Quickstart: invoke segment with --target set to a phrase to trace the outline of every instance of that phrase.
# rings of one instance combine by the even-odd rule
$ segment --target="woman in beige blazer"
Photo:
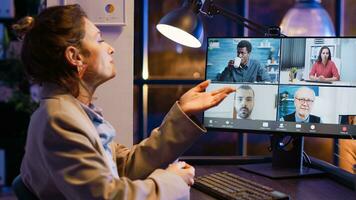
[[[150,137],[129,149],[112,141],[115,131],[91,102],[93,94],[98,86],[114,77],[116,72],[112,57],[115,50],[102,39],[99,29],[88,19],[78,4],[47,8],[35,19],[26,17],[13,27],[23,39],[22,59],[25,65],[27,73],[32,81],[42,85],[41,99],[39,108],[33,113],[28,130],[26,150],[21,167],[21,176],[28,189],[41,199],[184,199],[189,198],[189,188],[194,182],[194,168],[183,162],[174,162],[182,152],[186,150],[205,130],[194,118],[194,114],[216,105],[222,101],[234,89],[226,88],[211,92],[203,92],[210,82],[205,81],[187,92],[175,103],[165,118],[160,127],[154,130]]]

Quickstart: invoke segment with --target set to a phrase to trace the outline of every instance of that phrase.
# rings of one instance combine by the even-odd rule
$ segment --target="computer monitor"
[[[219,105],[204,112],[204,125],[210,129],[246,133],[258,133],[273,134],[272,145],[273,150],[272,159],[272,166],[255,167],[254,171],[269,171],[261,173],[271,177],[297,176],[307,174],[312,170],[302,167],[303,141],[303,136],[347,138],[352,139],[356,136],[356,118],[354,123],[350,123],[348,119],[356,115],[356,70],[355,66],[356,60],[356,38],[316,37],[303,38],[299,37],[273,38],[208,38],[206,62],[206,79],[210,79],[211,83],[207,89],[208,92],[225,86],[230,86],[236,88],[236,92],[231,94]],[[289,175],[282,173],[283,169],[294,171]],[[284,142],[287,135],[292,139]],[[295,147],[291,149],[286,148],[291,145]]]

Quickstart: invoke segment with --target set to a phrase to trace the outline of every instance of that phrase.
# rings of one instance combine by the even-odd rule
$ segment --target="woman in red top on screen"
[[[330,50],[327,46],[322,46],[319,52],[319,55],[317,60],[312,67],[310,74],[309,72],[309,77],[311,80],[328,81],[336,81],[340,80],[340,76],[337,68],[335,64],[331,59],[331,55]]]

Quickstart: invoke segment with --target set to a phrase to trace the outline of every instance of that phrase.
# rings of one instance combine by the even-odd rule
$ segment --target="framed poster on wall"
[[[95,24],[101,26],[101,25],[112,26],[121,25],[125,25],[125,0],[108,0],[90,1],[90,3],[89,4],[87,0],[62,0],[63,5],[74,4],[79,4],[87,14],[89,19]]]

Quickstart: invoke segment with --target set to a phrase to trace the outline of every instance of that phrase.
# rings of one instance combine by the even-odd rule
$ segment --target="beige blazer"
[[[176,102],[163,121],[160,127],[153,130],[150,137],[129,149],[122,145],[115,143],[111,144],[114,157],[108,158],[105,153],[95,128],[85,112],[74,97],[52,84],[45,84],[42,93],[42,99],[39,107],[32,115],[28,131],[25,153],[21,167],[21,175],[25,185],[41,199],[68,199],[72,200],[81,199],[189,199],[189,188],[182,178],[163,169],[189,147],[206,130],[193,122],[190,118],[183,113]],[[113,177],[109,168],[108,159],[113,159],[116,161],[120,178]]]

